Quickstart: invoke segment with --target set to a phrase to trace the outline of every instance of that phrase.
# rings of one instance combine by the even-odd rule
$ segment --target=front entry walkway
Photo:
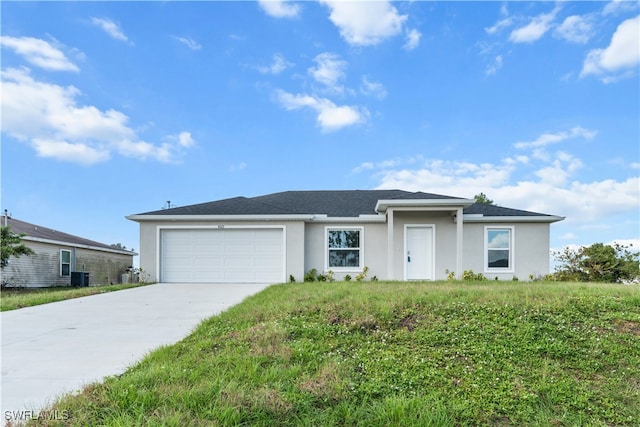
[[[100,380],[106,376],[120,374],[154,348],[176,342],[188,335],[202,320],[218,313],[267,287],[263,284],[157,284],[15,310],[1,313],[2,340],[1,351],[2,364],[1,401],[3,423],[11,419],[19,418],[20,411],[30,410],[37,411],[51,403],[55,397],[63,393],[80,389],[83,385]]]

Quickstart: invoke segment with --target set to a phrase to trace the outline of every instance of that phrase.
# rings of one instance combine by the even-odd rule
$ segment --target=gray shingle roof
[[[289,191],[276,193],[250,198],[240,197],[144,213],[139,215],[266,215],[325,214],[330,217],[354,217],[364,214],[376,214],[375,207],[379,199],[440,199],[453,197],[423,193],[414,193],[398,190],[345,190],[343,191]]]
[[[18,220],[13,218],[6,218],[7,223],[13,233],[27,236],[33,238],[60,242],[64,243],[71,247],[78,246],[87,246],[130,254],[134,254],[134,252],[126,250],[121,250],[110,245],[73,235],[45,227]],[[2,216],[1,221],[3,226],[5,223],[5,217]]]
[[[464,209],[464,214],[481,214],[485,216],[497,216],[495,217],[504,216],[547,216],[551,217],[552,215],[545,214],[509,208],[494,205],[480,204],[476,203]]]
[[[379,200],[414,200],[461,199],[456,197],[419,192],[410,192],[399,190],[344,190],[340,191],[287,191],[249,198],[239,197],[186,206],[148,212],[138,215],[219,215],[223,216],[244,215],[278,215],[313,214],[320,215],[324,214],[330,217],[356,217],[360,215],[376,214],[375,207]],[[474,204],[465,209],[463,213],[482,214],[489,216],[543,216],[543,214],[488,205]]]

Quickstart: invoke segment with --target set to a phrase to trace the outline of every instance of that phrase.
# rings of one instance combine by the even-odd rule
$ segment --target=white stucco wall
[[[204,221],[142,222],[140,226],[140,266],[149,276],[151,280],[158,280],[158,226],[215,226],[220,225],[265,226],[284,226],[286,238],[286,282],[292,275],[298,282],[302,281],[306,272],[314,268],[320,273],[326,272],[325,255],[326,227],[363,227],[363,265],[369,267],[368,279],[376,275],[380,280],[405,280],[405,225],[429,224],[435,226],[435,280],[446,280],[448,272],[461,273],[456,271],[456,225],[450,212],[401,212],[395,211],[393,223],[394,242],[392,250],[393,274],[388,273],[387,223],[317,222],[307,223],[300,221],[260,221],[246,222],[238,221],[216,222]],[[490,279],[511,280],[515,276],[521,280],[528,280],[530,275],[537,277],[549,273],[549,235],[550,225],[546,223],[464,223],[463,270],[472,270],[476,273],[482,273]],[[514,226],[514,272],[504,273],[487,272],[484,266],[484,230],[486,225]],[[335,279],[340,279],[347,273],[354,277],[361,271],[354,271],[335,273]]]
[[[380,279],[386,278],[387,252],[387,225],[383,223],[364,223],[358,224],[329,222],[331,223],[306,223],[304,265],[305,272],[315,268],[318,273],[326,273],[328,269],[326,265],[326,243],[327,237],[326,228],[348,228],[357,227],[362,228],[363,232],[361,236],[363,247],[362,253],[363,259],[363,266],[370,267],[367,276],[367,280],[374,276]],[[362,269],[353,269],[346,271],[335,271],[334,278],[339,281],[348,273],[352,278],[361,273]]]
[[[389,279],[398,280],[405,280],[405,265],[406,261],[405,244],[405,225],[433,225],[435,229],[434,231],[435,247],[435,265],[434,272],[436,280],[446,279],[447,275],[447,271],[455,271],[456,263],[456,225],[453,221],[453,218],[449,212],[403,212],[395,211],[393,220],[394,226],[393,269],[393,276]]]
[[[484,274],[488,279],[511,280],[515,277],[521,280],[529,280],[531,275],[535,278],[549,273],[550,259],[549,247],[550,243],[550,224],[546,223],[466,223],[464,227],[464,269]],[[485,226],[500,227],[513,227],[514,239],[514,272],[500,273],[487,270],[484,265],[485,237]]]

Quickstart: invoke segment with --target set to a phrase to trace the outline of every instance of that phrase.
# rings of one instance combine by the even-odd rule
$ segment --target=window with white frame
[[[71,252],[68,250],[60,250],[60,276],[70,276],[71,262]]]
[[[513,227],[485,227],[485,267],[487,271],[513,271]]]
[[[357,270],[362,268],[363,257],[362,254],[362,228],[326,228],[326,239],[327,269],[338,270]]]

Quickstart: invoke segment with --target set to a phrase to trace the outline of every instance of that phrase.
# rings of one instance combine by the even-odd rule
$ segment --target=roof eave
[[[386,222],[386,216],[378,214],[362,214],[355,217],[330,217],[326,215],[315,215],[311,222],[322,223],[382,223]]]
[[[152,221],[179,221],[184,222],[191,221],[308,221],[313,219],[315,215],[303,214],[262,215],[146,215],[129,215],[124,218],[137,222]]]
[[[484,223],[490,222],[513,223],[552,223],[561,221],[565,219],[565,217],[549,215],[511,216],[506,215],[504,216],[486,216],[479,214],[474,214],[470,215],[466,214],[463,217],[464,223],[471,223],[475,222]]]
[[[139,254],[134,251],[131,251],[113,248],[108,248],[84,244],[75,243],[66,241],[41,238],[26,235],[21,238],[23,240],[62,246],[99,251],[131,256],[136,256]]]
[[[385,213],[389,207],[431,207],[454,208],[464,208],[470,206],[476,202],[474,200],[457,198],[450,198],[446,199],[402,199],[378,200],[375,208],[376,212]]]

